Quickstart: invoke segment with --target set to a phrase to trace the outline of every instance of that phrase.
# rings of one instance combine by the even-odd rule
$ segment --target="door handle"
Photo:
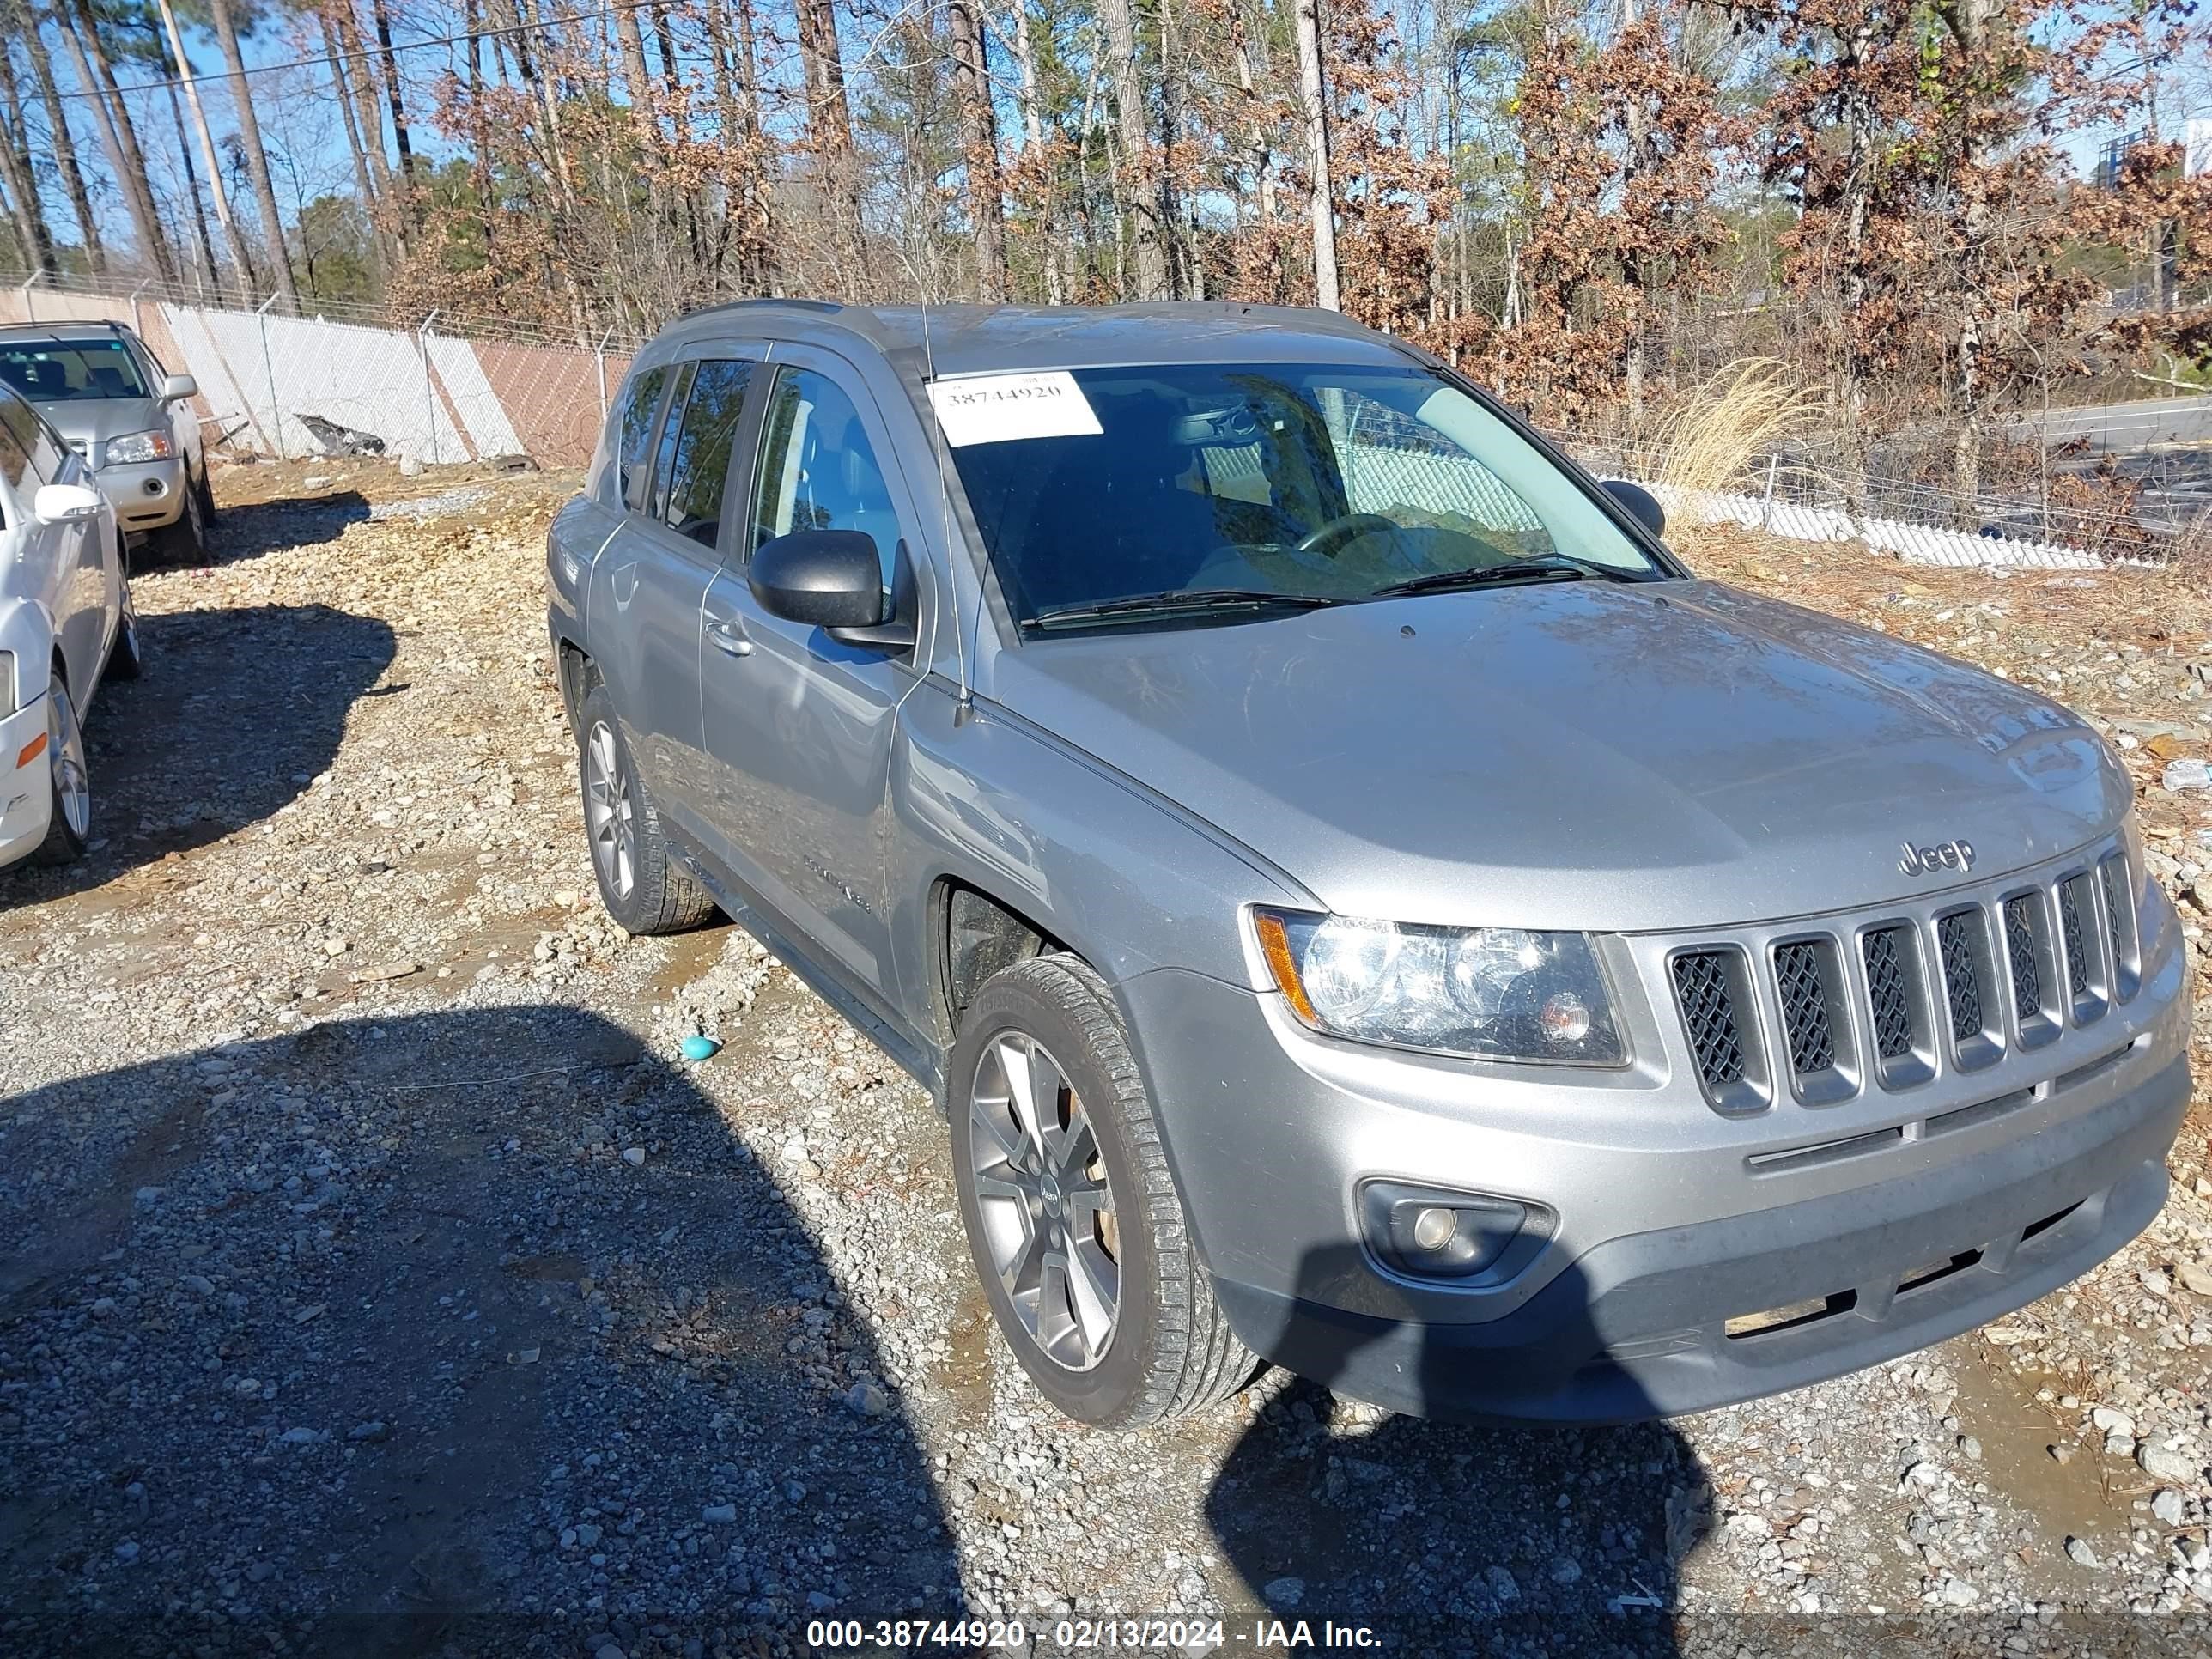
[[[741,657],[750,654],[753,649],[752,642],[744,636],[737,623],[726,619],[716,619],[707,623],[705,630],[708,641],[718,649],[729,655]]]

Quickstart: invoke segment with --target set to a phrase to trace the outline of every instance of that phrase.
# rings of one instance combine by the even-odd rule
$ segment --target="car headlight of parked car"
[[[109,440],[106,447],[106,461],[109,464],[137,464],[170,458],[177,452],[167,431],[157,429],[131,434]]]
[[[1355,1041],[1493,1058],[1619,1065],[1625,1055],[1606,983],[1587,935],[1494,927],[1439,927],[1262,908],[1254,911],[1255,930],[1270,975],[1302,1023],[1323,1034]]]

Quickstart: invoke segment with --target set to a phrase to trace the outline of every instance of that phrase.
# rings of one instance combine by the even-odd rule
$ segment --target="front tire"
[[[1257,1364],[1220,1316],[1165,1158],[1153,1110],[1109,991],[1090,966],[1068,955],[1024,961],[998,974],[981,988],[963,1018],[950,1069],[955,1187],[975,1261],[999,1329],[1035,1385],[1064,1414],[1098,1427],[1134,1427],[1194,1413],[1228,1397],[1249,1381]]]
[[[717,914],[712,898],[670,858],[657,806],[635,764],[604,682],[589,688],[579,709],[580,787],[594,873],[604,908],[613,920],[632,934],[666,934],[695,929]]]
[[[183,509],[176,521],[155,532],[152,543],[163,560],[179,562],[198,562],[205,555],[204,484],[195,484],[188,476],[185,483]]]
[[[146,659],[127,575],[122,580],[120,613],[118,631],[111,650],[106,673],[107,678],[125,681],[139,679],[145,672]]]
[[[49,829],[43,842],[33,855],[33,862],[49,866],[66,866],[83,857],[90,838],[91,800],[84,740],[76,712],[62,673],[57,669],[51,676],[48,694],[47,751],[49,783],[52,794]]]

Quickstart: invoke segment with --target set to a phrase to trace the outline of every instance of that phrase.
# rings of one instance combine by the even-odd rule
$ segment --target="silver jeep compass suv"
[[[2025,690],[1856,626],[1694,579],[1662,545],[1657,504],[1634,486],[1596,483],[1443,363],[1328,313],[1213,305],[1084,310],[879,309],[753,301],[685,318],[636,358],[588,481],[550,532],[551,621],[604,902],[633,932],[736,916],[945,1103],[963,1220],[989,1301],[1013,1353],[1057,1407],[1094,1424],[1136,1424],[1207,1404],[1269,1359],[1403,1412],[1597,1421],[1691,1412],[1837,1375],[1960,1333],[2053,1290],[2113,1252],[2156,1214],[2186,1097],[2187,1000],[2177,918],[2145,872],[2124,774],[2077,717]]]

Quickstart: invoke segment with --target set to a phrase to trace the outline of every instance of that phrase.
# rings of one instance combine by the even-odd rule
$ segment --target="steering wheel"
[[[1396,532],[1400,527],[1395,521],[1378,514],[1365,512],[1351,512],[1328,521],[1297,541],[1295,550],[1301,555],[1337,557],[1347,544],[1370,533]]]

